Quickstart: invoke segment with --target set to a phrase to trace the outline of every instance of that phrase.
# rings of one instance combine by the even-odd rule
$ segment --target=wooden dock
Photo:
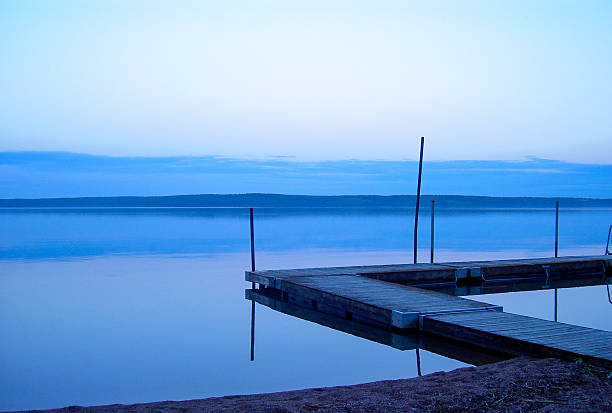
[[[439,283],[469,284],[508,281],[542,279],[548,283],[552,279],[584,276],[600,276],[605,281],[612,268],[612,256],[595,256],[493,261],[458,262],[435,264],[413,264],[299,269],[246,272],[246,280],[277,292],[281,300],[296,306],[359,323],[391,330],[419,330],[466,344],[508,354],[532,354],[572,359],[580,357],[592,363],[612,368],[612,332],[603,331],[537,319],[503,312],[501,307],[408,285]]]
[[[298,276],[317,275],[348,275],[359,276],[403,284],[436,283],[444,282],[473,283],[478,283],[483,280],[488,281],[506,281],[513,278],[517,280],[548,277],[589,276],[596,274],[603,276],[607,274],[612,266],[612,255],[588,256],[524,259],[457,262],[449,262],[434,264],[405,264],[316,268],[275,270],[247,272],[247,280],[267,286],[276,279],[280,279]]]
[[[380,328],[375,328],[357,321],[335,316],[284,301],[276,290],[268,289],[245,289],[245,298],[253,301],[277,311],[333,329],[404,351],[421,349],[476,366],[504,360],[509,358],[505,353],[496,351],[481,351],[457,342],[439,338],[434,335],[423,333],[419,331],[398,332]]]

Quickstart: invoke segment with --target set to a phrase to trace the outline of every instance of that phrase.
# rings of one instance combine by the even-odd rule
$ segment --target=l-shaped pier
[[[250,271],[246,272],[246,280],[276,292],[285,302],[317,312],[393,331],[417,330],[465,344],[511,355],[528,354],[573,359],[579,358],[612,369],[612,332],[582,327],[503,312],[502,307],[429,290],[422,287],[450,284],[465,286],[487,283],[518,282],[539,279],[547,284],[556,279],[564,279],[584,276],[601,277],[604,283],[612,272],[612,255],[598,256],[461,262],[433,264],[412,264]],[[254,295],[247,290],[247,298]]]

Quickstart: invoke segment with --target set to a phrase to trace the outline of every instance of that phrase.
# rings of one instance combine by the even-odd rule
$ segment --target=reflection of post
[[[558,307],[557,294],[558,291],[555,287],[554,294],[554,320],[556,323],[558,319],[557,316],[557,311]]]
[[[418,376],[422,376],[421,369],[420,358],[420,354],[419,350],[420,350],[417,346],[416,350],[416,354],[417,370]]]
[[[250,356],[250,360],[254,362],[254,339],[255,319],[255,301],[252,301],[251,314],[251,345],[250,349],[251,351]]]

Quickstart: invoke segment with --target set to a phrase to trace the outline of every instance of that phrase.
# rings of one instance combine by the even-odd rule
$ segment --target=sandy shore
[[[345,386],[253,395],[231,396],[185,401],[168,401],[129,405],[113,405],[90,407],[72,406],[47,412],[243,412],[268,412],[272,413],[299,412],[457,412],[465,411],[498,412],[612,412],[612,378],[608,377],[609,372],[581,363],[571,363],[553,359],[540,359],[518,358],[502,362],[476,367],[458,369],[450,372],[440,372],[413,379],[382,381],[350,386]]]

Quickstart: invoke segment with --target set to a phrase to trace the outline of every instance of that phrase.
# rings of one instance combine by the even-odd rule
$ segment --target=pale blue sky
[[[302,160],[343,159],[415,159],[419,135],[427,136],[426,156],[431,160],[517,160],[528,156],[584,163],[612,163],[612,1],[302,1],[19,1],[0,0],[0,151],[26,150],[74,152],[124,156],[216,155],[255,158],[286,155]]]

